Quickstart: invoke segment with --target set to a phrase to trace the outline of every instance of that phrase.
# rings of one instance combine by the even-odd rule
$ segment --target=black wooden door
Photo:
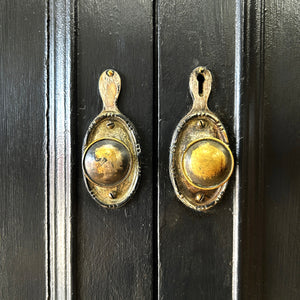
[[[0,156],[0,220],[0,299],[7,299],[250,299],[300,299],[299,217],[299,83],[300,68],[299,45],[299,2],[291,0],[220,0],[212,1],[190,0],[127,0],[91,0],[5,1],[0,2],[0,54],[0,133],[2,149]],[[213,87],[209,105],[226,127],[236,163],[234,173],[220,203],[205,213],[195,212],[183,205],[176,197],[168,175],[170,145],[172,133],[179,121],[190,109],[192,101],[188,92],[188,76],[197,65],[207,66],[213,74]],[[84,185],[81,169],[81,146],[87,127],[102,108],[96,85],[99,77],[106,68],[115,68],[122,76],[122,89],[118,104],[120,109],[134,124],[140,136],[142,152],[142,172],[140,185],[133,199],[122,208],[111,210],[100,207],[90,197]]]

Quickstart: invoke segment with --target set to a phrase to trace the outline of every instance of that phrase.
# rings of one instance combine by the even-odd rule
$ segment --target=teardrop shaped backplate
[[[119,110],[115,105],[121,89],[121,80],[119,75],[116,71],[109,69],[102,73],[99,80],[99,89],[103,104],[103,108],[101,112],[93,121],[90,125],[86,134],[83,145],[82,162],[82,167],[85,183],[88,190],[93,199],[102,206],[110,208],[116,208],[121,206],[127,202],[132,196],[136,189],[140,174],[140,164],[139,157],[141,150],[136,131],[133,125]]]
[[[210,71],[204,67],[198,67],[191,72],[189,84],[190,91],[193,101],[193,106],[189,113],[180,121],[173,135],[170,151],[170,177],[177,197],[187,206],[195,210],[202,211],[209,209],[217,203],[222,196],[226,188],[228,180],[233,172],[234,162],[233,156],[228,145],[228,138],[224,127],[215,114],[210,111],[207,106],[207,102],[211,89],[212,77]],[[199,95],[199,85],[198,76],[203,76],[203,84],[201,93]]]

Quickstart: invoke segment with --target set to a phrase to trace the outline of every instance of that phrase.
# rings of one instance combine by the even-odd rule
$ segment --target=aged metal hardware
[[[141,151],[136,132],[133,125],[119,110],[115,105],[121,89],[121,80],[119,74],[113,70],[106,70],[101,75],[99,81],[99,89],[103,104],[103,108],[101,112],[93,121],[89,127],[83,144],[82,167],[86,186],[91,196],[101,205],[105,207],[112,208],[120,207],[128,201],[135,191],[140,174],[140,168],[139,155]]]
[[[225,130],[222,124],[217,117],[208,109],[207,102],[211,89],[212,77],[210,71],[204,67],[197,67],[192,72],[190,76],[189,86],[191,95],[193,100],[193,106],[189,113],[180,121],[173,135],[170,151],[170,177],[177,197],[187,206],[195,210],[200,211],[207,210],[216,204],[223,194],[233,170],[234,164],[234,159],[228,144],[228,138]],[[199,82],[197,78],[200,74],[204,78],[201,95],[199,93]]]

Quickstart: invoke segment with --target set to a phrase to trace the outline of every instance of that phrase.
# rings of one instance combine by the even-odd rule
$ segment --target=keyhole
[[[202,95],[203,91],[203,86],[204,80],[205,80],[203,75],[202,74],[198,74],[197,76],[198,84],[198,92],[200,96]]]

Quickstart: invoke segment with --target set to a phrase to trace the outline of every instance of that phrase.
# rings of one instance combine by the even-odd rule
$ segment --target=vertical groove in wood
[[[45,35],[44,54],[45,52],[44,77],[45,88],[44,91],[44,137],[43,141],[44,147],[44,189],[45,203],[44,230],[45,240],[44,238],[45,246],[45,299],[50,299],[50,263],[49,256],[50,252],[49,245],[50,245],[49,240],[49,196],[48,198],[49,172],[49,119],[48,121],[49,115],[48,116],[49,110],[49,0],[45,1],[45,32],[44,30]]]
[[[153,222],[153,297],[155,296],[159,299],[159,235],[159,169],[159,106],[158,102],[159,96],[159,82],[158,78],[159,74],[158,67],[159,69],[159,38],[158,40],[159,30],[157,25],[158,23],[158,0],[153,0],[153,9],[152,7],[153,15],[153,72],[153,159],[152,157],[153,163]]]
[[[235,64],[234,87],[234,118],[235,148],[236,155],[235,162],[235,181],[233,193],[233,234],[232,257],[232,299],[235,300],[239,299],[239,268],[240,262],[239,260],[240,246],[239,242],[240,238],[240,232],[239,228],[240,220],[240,170],[239,166],[240,162],[240,117],[241,95],[242,54],[243,14],[242,15],[243,7],[243,0],[236,0],[235,5],[236,5],[235,12]]]
[[[48,35],[48,55],[49,59],[48,80],[49,101],[48,106],[48,152],[46,158],[48,162],[48,208],[49,258],[49,289],[50,298],[55,299],[71,299],[72,293],[72,279],[71,260],[72,256],[71,241],[71,104],[72,82],[72,58],[73,36],[73,24],[74,0],[49,0]]]

